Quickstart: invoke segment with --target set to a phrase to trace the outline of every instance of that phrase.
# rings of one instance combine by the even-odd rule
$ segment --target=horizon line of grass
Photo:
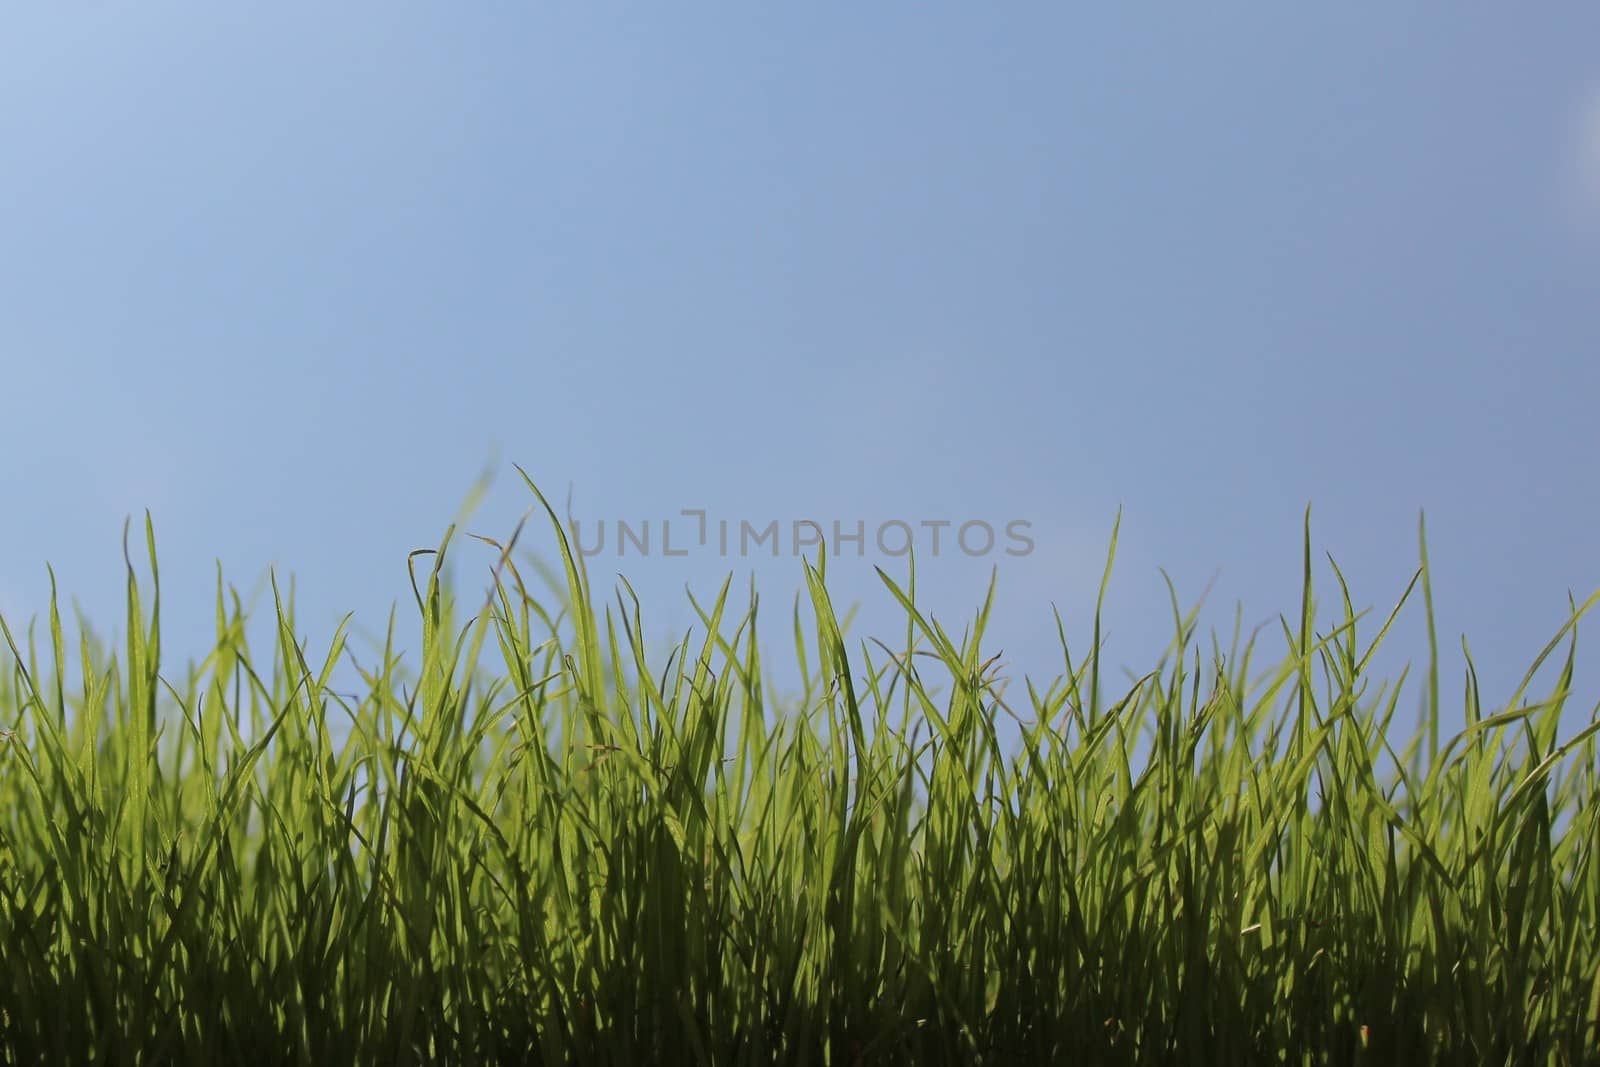
[[[602,606],[553,509],[523,473],[558,541],[566,597],[552,606],[529,594],[508,541],[480,538],[498,553],[489,598],[468,618],[442,576],[454,531],[410,559],[423,646],[413,675],[393,652],[394,616],[378,663],[356,663],[340,626],[324,655],[312,657],[274,580],[276,639],[269,670],[249,653],[243,605],[218,574],[215,648],[177,680],[161,674],[160,574],[148,515],[149,604],[129,558],[125,648],[107,651],[82,632],[73,664],[52,585],[46,642],[0,628],[0,945],[0,1062],[829,1063],[1227,1062],[1600,1064],[1600,717],[1561,737],[1584,601],[1539,656],[1503,711],[1485,715],[1466,643],[1465,729],[1443,742],[1427,555],[1397,605],[1368,638],[1335,563],[1341,621],[1317,632],[1308,510],[1301,605],[1282,625],[1282,659],[1254,672],[1258,634],[1202,661],[1195,618],[1172,597],[1174,645],[1155,668],[1115,694],[1101,675],[1099,622],[1117,542],[1114,527],[1088,653],[1075,659],[1056,616],[1066,673],[1012,708],[982,644],[993,591],[958,637],[917,607],[914,563],[904,585],[878,571],[906,618],[904,645],[848,641],[826,589],[826,549],[803,566],[806,608],[793,610],[794,650],[804,689],[798,708],[775,709],[756,632],[759,597],[730,611],[730,578],[709,606],[692,601],[704,633],[648,662],[639,601],[626,581]],[[1372,688],[1372,657],[1419,584],[1428,615],[1430,658],[1422,723],[1398,749],[1388,736],[1405,678]],[[1555,686],[1544,700],[1527,699],[1536,671],[1565,645]],[[328,688],[341,661],[356,667],[366,688],[352,700]],[[1015,720],[1018,744],[1007,752],[996,724]]]

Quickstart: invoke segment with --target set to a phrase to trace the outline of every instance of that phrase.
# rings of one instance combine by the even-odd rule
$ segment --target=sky
[[[1600,391],[1600,10],[1592,5],[1411,7],[1211,5],[1164,11],[980,5],[216,5],[107,3],[7,7],[0,29],[0,610],[13,624],[45,610],[49,565],[102,631],[122,631],[122,523],[151,511],[160,547],[169,664],[206,651],[216,564],[247,593],[270,570],[296,577],[300,623],[316,648],[347,611],[364,634],[410,603],[406,554],[437,543],[482,470],[495,478],[466,530],[504,538],[530,503],[518,463],[603,546],[588,563],[602,594],[626,574],[665,648],[726,574],[757,582],[775,650],[801,577],[794,523],[865,533],[829,560],[835,601],[862,605],[855,634],[904,640],[875,566],[903,578],[907,532],[918,556],[919,600],[958,629],[995,579],[993,640],[1016,678],[1060,672],[1053,609],[1082,653],[1113,521],[1123,519],[1107,609],[1107,660],[1143,674],[1172,632],[1164,572],[1186,606],[1206,592],[1205,626],[1254,628],[1298,612],[1302,520],[1309,504],[1325,608],[1334,607],[1329,552],[1349,579],[1358,606],[1385,615],[1416,568],[1418,515],[1426,513],[1447,700],[1458,709],[1466,634],[1489,705],[1504,706],[1527,664],[1600,579],[1594,402]],[[1389,676],[1426,653],[1422,613],[1408,612],[1380,665]],[[722,522],[779,531],[777,548],[719,549]],[[1600,690],[1591,647],[1567,722],[1586,722]],[[491,551],[461,545],[458,575],[484,582]],[[617,522],[652,526],[650,552],[616,538]],[[524,544],[549,556],[551,532],[531,525]]]

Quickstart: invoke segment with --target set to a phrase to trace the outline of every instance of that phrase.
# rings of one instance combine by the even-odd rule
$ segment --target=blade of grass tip
[[[1575,631],[1578,624],[1600,601],[1600,588],[1570,613],[1568,619],[1543,647],[1532,664],[1527,670],[1511,698],[1510,706],[1516,706],[1531,686],[1534,678],[1555,649],[1568,639],[1569,632]]]
[[[934,624],[930,622],[882,568],[874,567],[875,571],[882,582],[898,602],[913,626],[918,627],[937,651],[929,654],[941,660],[958,680],[961,676],[960,656]],[[919,680],[911,672],[914,668],[910,659],[905,664],[908,679],[915,687],[914,692],[930,721],[946,744],[954,744],[950,721],[936,709]]]
[[[87,785],[90,806],[98,806],[100,798],[98,788],[98,735],[109,684],[109,671],[96,671],[94,642],[80,616],[79,647],[83,685],[79,763],[80,775]]]
[[[1064,664],[1062,705],[1066,708],[1071,721],[1063,724],[1063,738],[1074,724],[1080,739],[1089,728],[1084,715],[1082,689],[1083,676],[1089,665],[1087,660],[1075,669],[1069,642],[1065,632],[1065,625],[1058,606],[1052,602],[1051,609],[1058,643],[1061,649]]]
[[[1303,516],[1301,609],[1297,634],[1290,634],[1292,653],[1296,660],[1295,721],[1291,728],[1289,775],[1278,782],[1279,796],[1288,799],[1291,830],[1288,838],[1297,846],[1308,840],[1310,773],[1318,757],[1321,743],[1331,728],[1331,723],[1320,725],[1314,742],[1308,733],[1313,727],[1313,682],[1311,672],[1314,615],[1311,524],[1311,506],[1308,502]],[[1284,880],[1293,899],[1305,899],[1312,869],[1297,856]]]
[[[848,740],[855,755],[857,769],[864,768],[866,764],[864,731],[848,659],[848,651],[820,568],[808,568],[805,576],[811,595],[813,610],[817,620],[819,657],[824,667],[824,680],[830,697],[827,701],[830,736],[840,794],[839,816],[841,836],[844,829],[844,815],[850,804],[849,781],[849,752],[840,741]],[[832,697],[835,683],[844,704],[845,730],[841,732]],[[831,667],[832,679],[827,677]]]
[[[1314,634],[1314,612],[1311,525],[1311,505],[1307,504],[1304,515],[1303,547],[1302,600],[1297,649],[1299,660],[1300,680],[1298,694],[1298,711],[1302,727],[1309,722],[1309,713],[1314,692],[1311,671],[1311,650]]]
[[[519,465],[514,465],[525,484],[542,506],[555,531],[568,586],[568,592],[576,634],[582,697],[588,704],[587,715],[597,716],[603,701],[605,689],[598,634],[584,576],[559,516],[525,470]],[[593,736],[603,736],[597,724],[593,724]]]
[[[55,711],[58,726],[64,736],[67,729],[65,692],[67,669],[66,649],[58,604],[57,582],[53,569],[47,564],[50,588],[49,601],[49,619],[55,676]]]
[[[453,611],[449,611],[450,601],[446,598],[444,569],[448,558],[448,550],[457,528],[454,524],[449,524],[434,557],[426,588],[427,609],[424,616],[424,672],[421,681],[425,712],[434,710],[433,697],[442,696],[453,664],[445,655],[451,651],[450,630],[453,620]],[[436,678],[438,691],[430,692],[430,682]],[[428,670],[430,657],[433,670]],[[435,654],[431,657],[427,656],[429,651]]]
[[[13,694],[19,706],[12,726],[0,729],[0,739],[15,744],[23,739],[24,723],[30,703],[35,706],[42,705],[42,696],[37,687],[36,672],[29,668],[16,639],[4,617],[0,614],[0,634],[10,651],[14,690]],[[33,759],[30,755],[22,760],[22,764],[42,787],[43,783],[37,776]],[[47,743],[56,736],[48,719],[39,723],[39,728],[47,732]],[[22,745],[24,753],[31,753],[32,746]]]
[[[159,666],[160,658],[160,630],[161,586],[154,528],[150,512],[146,510],[145,520],[146,544],[151,571],[152,587],[152,601],[150,627],[147,642],[149,650],[152,690]],[[155,709],[153,700],[150,712],[153,718]]]
[[[147,698],[148,680],[142,606],[128,542],[131,525],[131,517],[124,520],[123,547],[127,578],[127,669],[129,745],[124,751],[126,789],[119,806],[123,815],[131,823],[133,871],[129,877],[138,878],[145,867],[144,804],[149,786],[149,769],[147,759],[153,725],[147,712],[147,703],[153,707],[153,694]]]
[[[665,696],[653,677],[647,661],[641,603],[630,582],[624,577],[619,577],[618,604],[625,620],[625,631],[634,669],[637,700],[637,730],[632,724],[632,715],[629,728],[634,734],[633,744],[636,751],[645,752],[649,739],[659,739],[661,733],[660,720],[668,714],[664,711]],[[632,613],[628,612],[627,602],[632,605]],[[621,674],[621,663],[614,668]],[[623,602],[624,593],[629,601]]]
[[[422,592],[417,582],[414,564],[417,557],[436,554],[437,549],[428,548],[414,550],[408,554],[407,560],[408,573],[419,615],[425,617],[428,609]]]
[[[1424,574],[1424,569],[1419,567],[1412,577],[1405,590],[1359,661],[1356,668],[1357,674],[1364,673],[1369,662],[1387,635],[1392,625]]]
[[[1097,595],[1093,626],[1093,636],[1090,654],[1093,658],[1090,677],[1089,723],[1092,728],[1098,716],[1100,708],[1101,649],[1102,639],[1102,618],[1104,602],[1112,571],[1117,547],[1123,508],[1119,505],[1108,547],[1106,562]]]
[[[716,748],[724,737],[725,722],[719,720],[719,712],[725,714],[726,709],[718,707],[708,683],[714,684],[712,676],[712,662],[720,635],[721,624],[733,576],[731,572],[723,581],[709,615],[702,611],[690,594],[690,600],[706,626],[706,634],[690,682],[690,695],[704,710],[695,723],[696,730],[692,736],[696,749],[686,754],[691,772],[690,780],[699,788],[703,788],[706,775],[718,755]]]
[[[1344,636],[1344,641],[1335,646],[1344,674],[1344,681],[1351,691],[1347,696],[1353,705],[1355,699],[1357,679],[1356,664],[1357,632],[1356,623],[1367,611],[1355,612],[1348,584],[1331,552],[1325,554],[1340,591],[1344,622],[1349,631]]]
[[[910,682],[915,673],[914,658],[916,647],[916,621],[909,613],[906,620],[906,638],[904,668],[907,675],[907,684],[902,694],[902,713],[903,721],[910,722],[913,703]],[[907,597],[912,603],[916,602],[917,589],[915,554],[914,550],[909,553],[908,566]]]
[[[1462,634],[1461,643],[1465,664],[1464,689],[1464,710],[1466,727],[1469,731],[1483,719],[1480,687],[1474,659],[1466,635]],[[1480,746],[1482,743],[1482,735],[1480,735]]]
[[[576,544],[574,555],[580,585],[584,591],[583,607],[588,619],[590,633],[593,640],[597,657],[599,648],[595,616],[592,605],[592,593],[593,585],[587,570],[587,562],[588,554],[583,551],[581,544]],[[576,530],[576,519],[573,513],[573,485],[569,482],[566,500],[566,524],[568,528]],[[596,671],[603,674],[603,660],[596,659]]]
[[[806,652],[805,630],[801,619],[801,593],[797,591],[794,598],[792,612],[793,640],[802,689],[799,707],[806,708],[810,707],[811,702],[812,684]]]
[[[1572,751],[1580,747],[1600,731],[1600,720],[1589,724],[1566,742],[1555,748],[1527,773],[1507,797],[1503,805],[1504,809],[1513,809],[1529,791],[1540,786],[1549,776],[1551,771]]]
[[[1420,564],[1423,588],[1429,655],[1429,664],[1427,680],[1427,703],[1425,708],[1428,742],[1428,753],[1430,762],[1437,758],[1439,742],[1439,664],[1435,608],[1432,591],[1431,576],[1426,537],[1425,512],[1419,512],[1418,529]]]

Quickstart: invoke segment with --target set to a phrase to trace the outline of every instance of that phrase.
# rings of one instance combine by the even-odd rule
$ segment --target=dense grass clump
[[[1570,645],[1551,696],[1485,716],[1469,672],[1463,733],[1441,743],[1437,669],[1429,670],[1421,729],[1403,748],[1389,742],[1401,686],[1371,686],[1365,671],[1394,614],[1363,641],[1341,577],[1342,622],[1316,633],[1308,536],[1305,597],[1274,666],[1257,667],[1256,639],[1200,657],[1193,616],[1174,610],[1176,640],[1166,659],[1129,687],[1108,684],[1093,646],[1051,688],[1007,696],[983,647],[987,603],[957,640],[916,608],[912,589],[883,579],[906,613],[904,642],[848,644],[826,591],[821,555],[793,620],[804,693],[783,709],[764,685],[755,604],[730,612],[728,587],[702,612],[701,638],[647,663],[639,607],[628,589],[602,609],[564,539],[565,607],[546,609],[529,592],[506,544],[488,603],[468,618],[442,580],[448,535],[414,588],[424,634],[419,662],[404,669],[391,647],[364,665],[337,638],[314,658],[296,634],[292,603],[276,597],[277,645],[269,664],[248,650],[239,598],[218,587],[216,649],[181,677],[160,673],[159,582],[142,589],[130,564],[126,650],[69,649],[54,603],[45,627],[3,629],[11,660],[0,675],[0,1061],[7,1063],[1228,1063],[1600,1063],[1600,787],[1594,721],[1557,736],[1573,668]],[[338,663],[357,663],[365,686],[355,698],[329,688]]]

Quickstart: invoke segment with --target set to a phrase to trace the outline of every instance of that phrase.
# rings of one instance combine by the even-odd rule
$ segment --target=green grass
[[[1173,601],[1174,646],[1145,678],[1113,685],[1091,647],[1049,688],[1000,687],[983,640],[988,603],[954,637],[916,608],[912,585],[882,579],[906,617],[893,646],[845,639],[819,565],[806,568],[791,649],[805,692],[785,705],[764,685],[754,597],[735,605],[725,584],[691,642],[650,663],[632,590],[601,599],[563,540],[564,603],[539,604],[504,544],[488,601],[453,597],[442,566],[453,541],[413,559],[423,649],[408,668],[388,646],[378,659],[304,647],[275,585],[277,644],[269,658],[248,649],[241,601],[218,580],[215,650],[180,675],[160,671],[159,580],[152,532],[147,583],[129,566],[126,648],[112,653],[85,634],[71,651],[54,602],[41,625],[3,627],[9,657],[0,681],[0,1063],[208,1063],[1600,1063],[1600,797],[1594,720],[1561,736],[1577,616],[1546,650],[1555,690],[1540,700],[1521,688],[1497,715],[1483,712],[1468,661],[1463,733],[1442,741],[1437,650],[1420,692],[1372,682],[1366,668],[1394,618],[1359,618],[1339,577],[1335,624],[1316,633],[1308,524],[1304,600],[1278,634],[1201,649],[1194,619]],[[1392,719],[1421,698],[1423,723],[1404,745]],[[341,662],[361,667],[357,697],[329,688]],[[1428,591],[1425,554],[1412,590]]]

